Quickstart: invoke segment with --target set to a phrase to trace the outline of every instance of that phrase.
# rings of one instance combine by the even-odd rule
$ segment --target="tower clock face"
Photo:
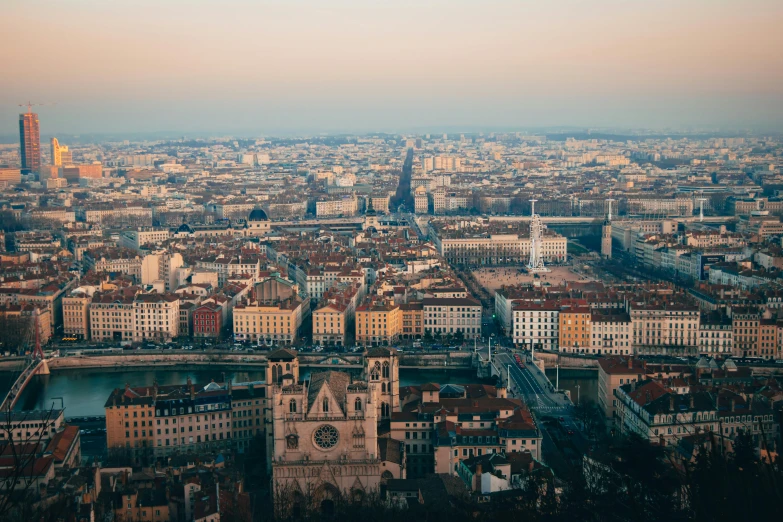
[[[313,436],[315,445],[321,449],[326,450],[332,449],[337,445],[339,438],[338,430],[333,426],[326,424],[316,429]]]

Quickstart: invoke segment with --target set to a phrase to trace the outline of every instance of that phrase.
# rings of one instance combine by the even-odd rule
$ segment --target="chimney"
[[[127,392],[129,389],[130,388],[129,383],[126,382],[125,385],[125,391]]]
[[[529,463],[528,464],[528,472],[531,473],[533,472],[534,466],[534,461],[531,455],[531,459]]]
[[[632,369],[633,367],[633,360],[630,356],[627,360],[627,365],[628,369]]]
[[[675,403],[674,393],[670,393],[670,397],[669,406],[670,411],[674,411]]]
[[[154,379],[153,386],[153,395],[154,399],[156,399],[158,394],[158,384],[157,379]]]
[[[695,394],[691,393],[689,399],[689,407],[691,410],[694,409],[694,395]]]
[[[733,412],[735,411],[736,403],[735,397],[734,399],[732,396],[730,403],[730,411]]]
[[[481,462],[476,465],[476,474],[479,478],[482,475],[483,469]]]

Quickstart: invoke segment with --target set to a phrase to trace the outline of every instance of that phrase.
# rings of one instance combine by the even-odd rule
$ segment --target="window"
[[[289,403],[289,411],[292,413],[296,413],[297,409],[297,404],[295,399],[291,399]]]
[[[355,400],[355,409],[357,412],[362,410],[362,403],[361,399],[357,397]]]
[[[322,412],[324,412],[325,413],[329,411],[329,402],[328,397],[324,397],[322,403]]]

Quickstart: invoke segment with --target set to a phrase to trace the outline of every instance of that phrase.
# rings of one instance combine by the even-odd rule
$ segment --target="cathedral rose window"
[[[336,428],[330,425],[322,425],[314,432],[314,443],[320,448],[326,450],[330,449],[336,446],[339,438],[339,434]]]

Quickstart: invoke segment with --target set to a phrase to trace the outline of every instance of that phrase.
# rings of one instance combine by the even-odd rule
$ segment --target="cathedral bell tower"
[[[274,448],[273,415],[274,388],[281,386],[286,382],[298,383],[299,377],[299,363],[296,351],[284,348],[270,352],[267,356],[266,383],[263,417],[264,421],[264,431],[267,453],[267,469],[271,472],[272,457]]]
[[[369,350],[365,355],[365,378],[370,385],[375,384],[379,392],[377,404],[379,419],[389,419],[392,412],[400,412],[399,393],[399,359],[397,351],[393,348],[377,347]]]

